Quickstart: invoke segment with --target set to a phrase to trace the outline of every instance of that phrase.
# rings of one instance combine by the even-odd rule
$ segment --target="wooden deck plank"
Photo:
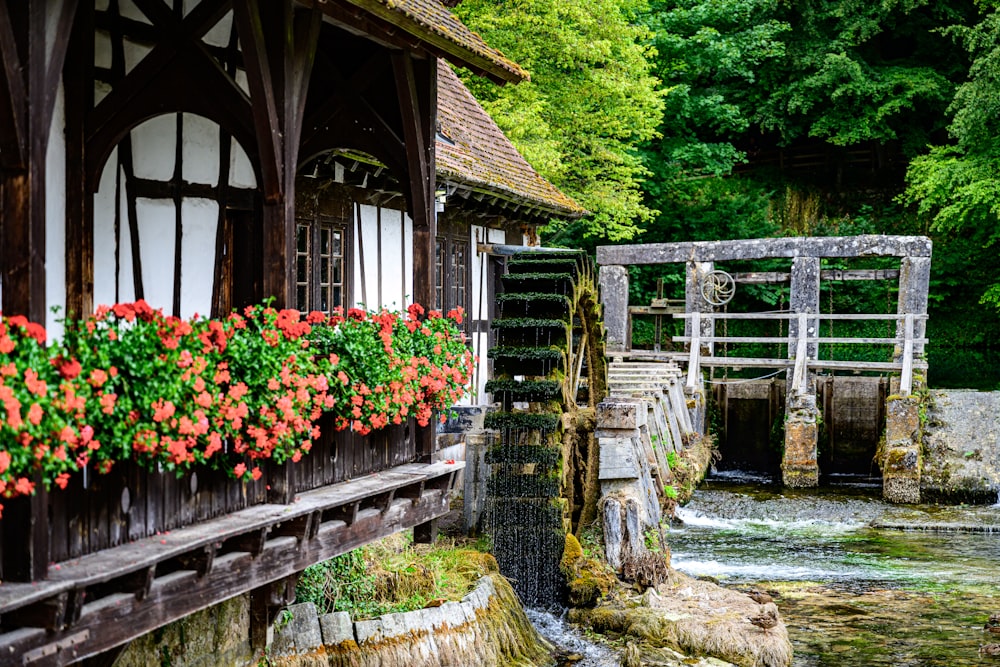
[[[0,587],[0,614],[41,601],[71,588],[80,588],[108,581],[206,546],[315,512],[351,503],[423,480],[428,480],[451,474],[465,466],[460,463],[409,464],[342,483],[301,493],[292,505],[267,504],[246,508],[209,521],[135,541],[125,545],[52,565],[47,581],[25,584],[3,583]]]
[[[448,512],[447,496],[437,491],[426,491],[418,504],[406,499],[397,499],[385,513],[373,508],[362,510],[352,526],[336,520],[325,521],[313,537],[300,542],[293,537],[279,537],[269,541],[258,557],[252,559],[247,552],[233,552],[217,557],[211,570],[203,576],[192,570],[177,571],[153,580],[147,598],[140,600],[134,595],[115,593],[84,605],[78,621],[66,628],[50,633],[37,629],[21,629],[0,635],[0,667],[20,667],[24,655],[45,656],[36,664],[59,666],[84,659],[135,638],[165,624],[299,571],[312,564],[346,552],[380,537],[427,522]],[[412,480],[415,475],[405,474],[406,479]]]

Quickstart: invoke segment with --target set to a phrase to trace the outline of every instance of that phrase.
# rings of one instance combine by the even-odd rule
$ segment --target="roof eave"
[[[447,182],[454,183],[474,193],[498,199],[510,204],[517,205],[541,215],[546,215],[569,220],[582,218],[590,213],[586,209],[580,208],[574,208],[554,203],[542,202],[535,199],[529,199],[507,190],[464,177],[450,170],[443,169],[438,165],[437,173],[438,177]]]
[[[468,49],[384,4],[378,0],[345,0],[350,4],[359,8],[395,25],[429,46],[440,56],[444,57],[459,67],[466,67],[484,75],[498,83],[517,83],[531,79],[528,72],[510,60],[509,67],[487,56]]]

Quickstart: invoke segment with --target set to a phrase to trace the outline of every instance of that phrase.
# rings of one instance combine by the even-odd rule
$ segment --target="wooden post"
[[[700,337],[701,327],[701,316],[699,312],[695,311],[690,313],[689,323],[686,328],[690,328],[691,332],[691,337],[689,345],[689,358],[686,388],[689,391],[693,391],[698,382],[699,368],[699,362],[701,347]]]
[[[712,272],[715,266],[713,262],[687,261],[686,266],[685,299],[685,312],[690,313],[709,313],[714,312],[714,308],[704,300],[701,289],[702,281],[706,275]],[[700,319],[700,337],[712,339],[715,333],[713,318]],[[703,354],[710,356],[714,353],[714,343],[709,341],[703,344]],[[685,327],[685,336],[693,337],[692,320],[687,320]]]
[[[902,367],[900,383],[900,395],[907,396],[912,392],[913,376],[914,334],[914,316],[911,312],[904,316],[904,337],[902,361]]]
[[[903,344],[897,344],[894,350],[894,361],[906,363],[906,342],[910,340],[911,354],[910,364],[914,357],[922,359],[924,352],[924,344],[922,340],[925,336],[926,328],[926,320],[927,306],[931,258],[927,256],[909,256],[902,259],[900,265],[899,289],[897,313],[902,316],[897,322],[897,339]],[[912,383],[907,392],[900,391],[905,396],[912,390]],[[912,328],[908,336],[906,329],[909,324]]]
[[[808,359],[815,359],[817,355],[818,343],[805,341],[809,338],[818,337],[819,333],[818,319],[814,316],[820,311],[820,257],[796,257],[793,261],[791,273],[790,300],[791,311],[800,315],[789,321],[788,342],[788,359],[796,359],[796,365],[787,372],[788,388],[786,400],[789,404],[798,397],[811,392],[800,392],[794,381],[798,370],[798,358],[801,357],[803,363]],[[799,381],[799,385],[812,386],[806,370]],[[803,315],[813,315],[813,317],[803,317]]]

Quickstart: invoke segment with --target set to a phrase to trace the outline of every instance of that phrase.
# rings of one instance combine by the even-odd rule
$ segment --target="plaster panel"
[[[151,47],[125,39],[123,40],[124,48],[124,56],[126,73],[131,72],[138,63],[142,61],[151,50]]]
[[[65,123],[65,113],[63,88],[61,84],[57,88],[46,156],[46,193],[53,193],[45,199],[46,231],[45,237],[46,309],[46,328],[51,338],[62,338],[63,325],[55,320],[65,317],[66,291],[65,197],[55,195],[66,191],[66,168],[64,131]],[[56,305],[60,309],[55,313],[50,309]]]
[[[101,102],[111,91],[111,86],[103,82],[95,82],[94,91],[94,102],[95,106]]]
[[[382,251],[380,259],[381,270],[382,300],[381,306],[393,311],[398,311],[404,309],[404,277],[405,269],[402,259],[402,247],[404,232],[404,221],[402,211],[390,209],[383,209],[381,221],[382,235]]]
[[[118,249],[117,269],[115,287],[115,291],[108,303],[123,302],[130,302],[136,299],[133,265],[133,248],[129,229],[127,203],[124,191],[125,170],[122,170],[121,178],[122,182],[122,187],[120,195],[116,201],[119,219],[119,226],[117,239]]]
[[[211,29],[204,36],[203,41],[209,45],[224,48],[228,46],[231,33],[233,16],[232,11],[230,11]],[[197,3],[190,3],[196,5]]]
[[[117,159],[117,147],[111,153],[105,165],[93,203],[94,209],[94,287],[93,301],[95,305],[114,303],[116,288],[115,248],[116,244],[114,219],[116,203],[115,199]]]
[[[215,272],[215,255],[218,218],[218,203],[212,200],[196,198],[185,198],[182,205],[182,216],[183,224],[181,244],[181,307],[180,316],[186,318],[198,314],[209,316],[211,312]]]
[[[106,68],[110,69],[112,62],[112,49],[110,37],[105,31],[95,30],[94,55],[94,63],[95,67]]]
[[[476,225],[471,225],[472,251],[470,266],[471,283],[470,300],[470,311],[468,315],[470,319],[485,319],[484,313],[488,312],[491,304],[487,303],[485,297],[487,291],[486,287],[488,279],[482,265],[488,261],[488,256],[478,252],[478,243],[483,242],[488,238],[486,228]]]
[[[355,222],[355,286],[354,290],[356,306],[372,309],[378,307],[378,283],[380,270],[377,252],[377,220],[378,210],[376,206],[362,205],[355,208],[356,214],[360,213],[360,219]]]
[[[183,117],[182,174],[183,179],[189,182],[206,184],[214,186],[218,184],[219,174],[219,136],[220,129],[217,123],[201,116],[185,113]]]
[[[140,198],[136,201],[139,224],[139,240],[143,282],[146,301],[154,308],[163,308],[166,313],[172,312],[173,300],[175,241],[175,207],[171,201]]]
[[[235,79],[238,86],[249,96],[249,87],[247,75],[244,69],[237,69],[235,75]]]
[[[256,188],[257,184],[255,175],[252,164],[246,152],[240,143],[234,140],[231,145],[230,158],[229,185],[242,188]]]
[[[163,181],[169,181],[173,175],[175,162],[176,130],[176,117],[172,113],[158,116],[144,122],[131,131],[135,177]]]
[[[412,220],[409,215],[404,213],[404,233],[403,246],[405,247],[404,272],[404,306],[410,305],[413,301],[413,227]]]
[[[133,0],[119,0],[119,11],[123,17],[130,18],[150,25],[150,23],[145,14],[135,6]]]

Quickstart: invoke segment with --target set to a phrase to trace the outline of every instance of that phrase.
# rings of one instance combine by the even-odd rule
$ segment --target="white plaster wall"
[[[472,287],[471,292],[470,319],[491,320],[494,314],[494,302],[488,299],[489,269],[489,259],[487,255],[479,253],[477,244],[481,242],[503,244],[506,237],[504,230],[472,226],[472,252],[470,266]],[[471,335],[473,344],[473,351],[479,360],[474,373],[472,385],[472,395],[461,404],[480,404],[486,400],[485,384],[488,379],[487,357],[489,333],[476,333]]]
[[[104,170],[95,201],[95,305],[135,300],[130,233],[123,175],[120,187],[116,187],[117,152],[113,152]],[[210,199],[186,198],[181,205],[181,315],[210,314],[215,276],[215,247],[219,212],[217,203]],[[176,210],[173,200],[139,199],[137,205],[144,296],[151,305],[172,313],[175,258]],[[166,114],[145,122],[132,130],[134,164],[137,177],[166,181],[173,176],[176,144],[176,114]],[[212,121],[189,114],[183,114],[183,178],[187,181],[216,185],[219,177],[219,126]],[[229,158],[233,167],[229,183],[238,187],[255,187],[256,181],[246,152],[235,141]],[[119,212],[119,234],[115,239],[115,207]],[[115,266],[116,240],[119,254],[117,272]]]
[[[154,308],[163,308],[166,313],[172,312],[174,275],[175,245],[175,208],[172,201],[138,198],[137,205],[140,256],[145,300]]]
[[[180,316],[186,318],[198,314],[205,316],[211,315],[212,297],[215,275],[215,254],[219,207],[217,201],[197,198],[188,198],[183,201],[182,210],[183,226],[181,244],[182,259],[181,272],[181,305]]]
[[[413,223],[411,218],[408,214],[404,214],[404,235],[401,252],[405,253],[403,280],[405,281],[404,288],[404,293],[403,306],[406,307],[413,303],[414,284],[413,279],[414,272],[413,251]]]
[[[66,294],[66,247],[65,242],[66,218],[66,171],[65,148],[65,109],[63,88],[61,84],[57,89],[46,157],[46,239],[45,248],[46,296],[47,312],[45,326],[51,338],[62,338],[63,325],[55,320],[65,318]],[[59,309],[55,313],[51,310],[54,305]]]
[[[148,24],[150,23],[143,12],[137,8],[132,0],[119,0],[119,9],[122,16],[136,20]]]
[[[252,164],[245,150],[239,143],[234,140],[231,145],[229,175],[229,185],[242,188],[256,188],[257,184],[255,175]]]
[[[103,31],[95,31],[95,42],[94,63],[96,67],[110,68],[112,64],[112,53],[111,42],[109,34]]]
[[[370,309],[378,309],[379,266],[378,247],[378,208],[370,205],[355,206],[354,249],[355,268],[354,279],[354,305]]]
[[[114,303],[117,277],[115,269],[115,246],[116,242],[114,230],[115,194],[115,173],[117,166],[117,149],[113,149],[102,173],[98,191],[94,197],[94,291],[93,298],[95,306]]]
[[[219,180],[219,167],[218,148],[220,133],[219,125],[213,121],[198,115],[186,113],[183,116],[183,136],[182,153],[183,179],[189,182],[206,184],[216,186]]]
[[[151,52],[152,47],[124,39],[123,44],[125,67],[125,72],[128,73]]]
[[[173,176],[175,162],[176,140],[176,115],[171,113],[155,117],[144,122],[131,131],[134,170],[137,177],[154,180],[167,181]]]
[[[231,10],[204,36],[203,41],[207,44],[219,47],[228,47],[232,25],[233,15]],[[200,3],[185,3],[189,6],[195,6]]]
[[[378,306],[392,310],[403,310],[406,305],[404,279],[405,281],[405,268],[403,264],[403,258],[404,216],[403,212],[391,209],[382,209],[381,225],[382,231],[382,251],[379,263],[381,270],[381,287],[382,301]]]

